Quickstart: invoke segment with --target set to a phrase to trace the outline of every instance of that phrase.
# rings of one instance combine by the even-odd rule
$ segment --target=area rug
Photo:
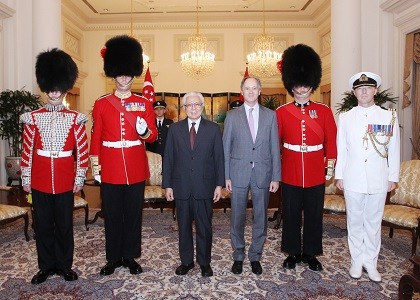
[[[142,256],[138,260],[144,271],[141,275],[132,275],[124,268],[117,269],[113,275],[103,277],[99,275],[100,268],[106,263],[103,220],[100,219],[85,231],[82,212],[75,212],[75,244],[74,269],[79,275],[79,280],[67,283],[62,277],[52,276],[45,283],[38,285],[31,285],[30,280],[37,271],[37,258],[34,239],[26,242],[23,235],[22,223],[18,221],[0,228],[0,299],[152,299],[303,299],[397,299],[398,282],[401,276],[413,269],[409,261],[411,245],[410,235],[403,231],[395,231],[392,240],[388,236],[388,230],[383,227],[382,248],[377,267],[382,275],[382,283],[372,283],[364,273],[360,280],[351,279],[348,274],[350,257],[348,253],[345,216],[324,215],[324,254],[318,258],[323,264],[324,270],[320,272],[310,271],[305,265],[299,264],[294,271],[286,270],[281,266],[286,255],[280,251],[281,229],[273,229],[274,224],[269,222],[268,238],[264,250],[262,262],[263,272],[260,276],[254,275],[248,262],[244,261],[244,272],[240,275],[235,275],[230,272],[232,263],[229,233],[229,211],[215,210],[213,220],[213,233],[212,266],[215,276],[203,279],[198,265],[185,276],[177,276],[174,272],[179,263],[177,222],[172,219],[171,210],[163,210],[144,209],[143,227]],[[248,247],[251,234],[252,210],[248,211],[246,234]],[[94,215],[95,210],[91,210],[89,215]]]

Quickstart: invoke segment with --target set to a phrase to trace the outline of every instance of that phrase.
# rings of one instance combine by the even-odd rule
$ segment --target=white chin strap
[[[65,97],[67,93],[62,93],[59,97],[55,98],[50,97],[47,92],[46,94],[47,98],[51,101],[56,102],[60,101]]]
[[[128,82],[124,84],[125,83],[121,83],[115,78],[114,77],[114,81],[119,85],[123,87],[127,87],[127,86],[131,85],[134,80],[134,77],[132,77],[132,79]]]
[[[293,92],[298,95],[301,96],[305,96],[305,97],[309,95],[311,93],[312,89],[311,87],[309,90],[303,93],[299,92],[294,89]]]

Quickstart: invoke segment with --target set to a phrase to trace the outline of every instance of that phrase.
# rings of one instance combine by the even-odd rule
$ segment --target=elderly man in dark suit
[[[252,194],[253,210],[252,242],[248,252],[248,258],[251,263],[252,273],[259,275],[263,272],[260,261],[267,233],[267,211],[269,199],[269,192],[275,193],[279,189],[280,173],[280,155],[276,115],[273,111],[258,104],[258,98],[261,92],[261,84],[259,79],[254,77],[245,77],[241,83],[241,92],[244,97],[244,104],[238,108],[228,111],[225,121],[223,137],[225,165],[226,189],[232,193],[231,200],[231,240],[233,248],[233,255],[234,263],[231,270],[235,274],[242,274],[243,262],[245,255],[245,244],[244,233],[249,188]]]
[[[179,250],[181,265],[174,271],[178,275],[184,275],[194,267],[194,250],[192,230],[192,221],[195,220],[196,232],[196,258],[201,268],[201,274],[205,277],[213,276],[213,272],[210,265],[211,259],[212,235],[212,204],[220,199],[222,186],[225,182],[224,171],[224,158],[221,132],[218,125],[201,117],[204,106],[204,98],[199,92],[189,92],[183,98],[183,106],[188,117],[183,120],[172,124],[169,128],[163,160],[163,181],[162,186],[165,190],[165,196],[168,201],[176,200],[176,209],[179,231]]]

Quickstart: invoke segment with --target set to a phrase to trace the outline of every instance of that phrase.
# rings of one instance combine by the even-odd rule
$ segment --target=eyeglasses
[[[198,108],[201,108],[203,105],[203,103],[192,103],[188,104],[184,104],[184,107],[189,108],[196,108],[194,107]]]

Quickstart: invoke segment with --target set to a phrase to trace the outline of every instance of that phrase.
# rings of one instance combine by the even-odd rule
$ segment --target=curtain
[[[413,114],[412,119],[412,137],[411,142],[413,146],[412,159],[420,159],[420,32],[412,34],[412,72],[412,97],[410,103],[412,103]],[[407,107],[404,106],[405,102],[403,104],[403,108]]]

